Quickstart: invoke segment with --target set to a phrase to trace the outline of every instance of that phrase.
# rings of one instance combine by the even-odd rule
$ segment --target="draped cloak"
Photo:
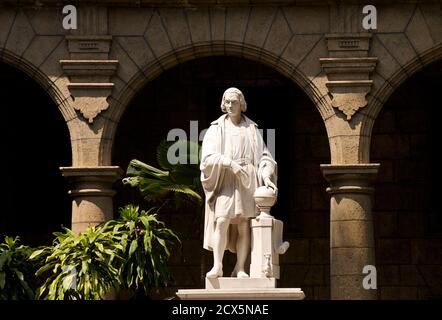
[[[201,153],[201,162],[200,166],[201,174],[201,180],[205,195],[205,211],[204,240],[203,247],[208,250],[213,250],[213,237],[216,225],[215,208],[216,202],[221,189],[226,187],[223,183],[227,174],[231,174],[231,168],[226,168],[223,164],[229,156],[225,154],[226,133],[225,132],[227,116],[225,113],[224,115],[212,122],[204,137]],[[250,183],[246,184],[255,188],[264,185],[263,178],[268,176],[276,186],[277,168],[276,163],[267,148],[259,131],[256,124],[243,114],[242,116],[245,122],[245,132],[253,154],[248,156],[252,161],[249,168],[254,171],[251,178],[255,179],[254,183]],[[226,249],[232,252],[236,252],[237,229],[230,224],[228,231],[228,239]],[[248,198],[243,201],[254,201],[253,194],[254,190],[247,190],[251,192],[244,192],[238,196],[246,197]],[[241,215],[248,218],[257,216],[258,212],[256,206],[253,206],[255,212],[248,212]],[[244,181],[237,181],[235,185],[244,184]],[[240,175],[236,175],[234,179],[242,179]],[[238,195],[237,189],[234,196]]]

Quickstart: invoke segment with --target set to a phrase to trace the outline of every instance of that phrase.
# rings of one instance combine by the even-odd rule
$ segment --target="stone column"
[[[375,266],[375,249],[373,229],[372,206],[373,183],[378,172],[379,164],[351,164],[349,165],[321,165],[321,169],[324,176],[331,185],[326,191],[331,195],[331,203],[330,234],[331,238],[330,253],[331,299],[337,300],[346,299],[377,299],[377,290],[363,288],[363,279],[368,275],[363,273],[364,266],[369,265]]]
[[[96,225],[102,222],[113,218],[113,202],[112,197],[116,194],[112,187],[113,183],[120,178],[123,172],[118,166],[98,166],[96,167],[61,167],[60,169],[65,177],[70,181],[72,187],[70,193],[72,197],[72,229],[75,234],[84,231],[90,225]]]

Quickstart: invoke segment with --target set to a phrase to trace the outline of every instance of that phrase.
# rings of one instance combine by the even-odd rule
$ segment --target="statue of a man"
[[[258,213],[253,196],[257,187],[265,185],[276,193],[276,163],[266,146],[256,124],[242,113],[246,111],[247,105],[242,92],[235,88],[229,88],[224,93],[221,104],[221,109],[225,114],[212,122],[203,140],[201,158],[201,179],[206,198],[205,209],[204,248],[213,251],[214,266],[207,274],[207,278],[217,278],[223,276],[223,256],[226,249],[237,253],[237,261],[231,276],[241,278],[249,277],[245,270],[245,263],[250,250],[250,219],[256,217]]]

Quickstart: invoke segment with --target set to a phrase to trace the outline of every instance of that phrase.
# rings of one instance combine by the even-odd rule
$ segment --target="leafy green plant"
[[[139,189],[146,200],[163,202],[161,208],[154,207],[145,212],[132,204],[120,209],[120,218],[89,228],[83,233],[76,235],[66,227],[63,232],[56,232],[52,246],[44,247],[35,251],[27,246],[18,246],[18,238],[14,239],[7,237],[4,244],[0,244],[0,299],[76,299],[101,299],[113,288],[126,288],[139,295],[148,295],[154,289],[165,287],[172,278],[167,265],[170,255],[170,247],[181,240],[157,218],[157,214],[159,210],[172,200],[178,208],[182,200],[188,200],[201,205],[203,192],[199,178],[200,172],[197,163],[200,146],[189,141],[181,140],[177,142],[163,142],[158,146],[157,159],[162,169],[156,168],[137,160],[132,160],[127,170],[127,177],[123,182]],[[187,164],[170,164],[167,159],[168,148],[175,143],[187,146]],[[33,290],[28,282],[28,274],[33,275],[42,280],[38,289]]]
[[[36,268],[35,264],[31,261],[29,259],[33,249],[27,246],[19,245],[19,237],[12,238],[6,236],[3,243],[0,243],[0,300],[16,300],[33,299],[35,283],[34,273]]]
[[[167,265],[170,254],[169,247],[179,240],[172,230],[166,228],[163,222],[158,220],[156,212],[160,209],[155,207],[145,212],[137,207],[130,205],[120,209],[120,219],[112,220],[97,226],[90,227],[83,233],[76,235],[70,230],[65,228],[63,232],[53,233],[56,237],[52,246],[45,247],[35,251],[28,257],[32,260],[40,259],[43,263],[36,273],[38,277],[45,279],[44,283],[37,289],[36,299],[61,300],[92,300],[101,299],[113,288],[126,288],[139,295],[148,295],[153,288],[165,287],[171,278]]]
[[[119,220],[112,220],[106,223],[103,227],[106,232],[114,232],[121,241],[123,248],[122,256],[124,259],[121,263],[119,268],[120,282],[123,287],[132,291],[139,295],[148,295],[153,288],[166,287],[171,278],[167,265],[170,255],[169,247],[175,243],[180,241],[173,231],[165,227],[164,223],[158,220],[157,215],[158,208],[154,207],[147,211],[141,210],[137,206],[129,205],[119,209],[120,215]]]
[[[37,299],[61,300],[82,299],[91,300],[102,299],[109,290],[119,284],[118,264],[122,258],[117,254],[123,250],[120,237],[111,231],[106,231],[99,227],[90,227],[83,233],[76,235],[70,230],[65,227],[64,232],[53,233],[56,237],[52,246],[35,251],[30,258],[34,259],[43,256],[46,264],[37,271],[36,276],[46,277],[46,282],[37,290]]]
[[[164,202],[173,201],[178,208],[182,200],[189,200],[194,203],[202,204],[202,198],[203,192],[199,178],[200,172],[198,165],[198,156],[201,148],[199,144],[186,140],[179,140],[176,142],[162,141],[157,148],[157,161],[160,165],[161,169],[152,166],[135,159],[131,161],[127,169],[127,178],[123,179],[123,183],[134,187],[138,187],[145,200],[150,201]],[[168,151],[171,146],[177,148],[184,147],[187,151],[186,156],[187,162],[184,164],[171,164],[167,158]]]
[[[188,140],[168,141],[163,140],[157,147],[157,156],[158,168],[135,159],[130,162],[127,169],[127,177],[123,180],[123,184],[138,188],[143,198],[147,201],[157,203],[161,203],[161,208],[167,209],[171,209],[169,212],[177,211],[179,213],[186,212],[190,207],[182,207],[182,204],[189,204],[193,205],[192,212],[198,212],[192,222],[192,227],[196,234],[202,236],[201,227],[203,224],[203,204],[204,192],[200,180],[201,172],[199,167],[200,159],[201,145]],[[168,155],[176,150],[186,150],[185,157],[185,163],[172,164],[169,160]],[[202,256],[201,262],[202,268],[205,269],[205,260]]]

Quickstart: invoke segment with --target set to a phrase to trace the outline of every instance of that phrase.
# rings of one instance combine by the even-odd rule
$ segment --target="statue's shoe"
[[[213,267],[206,275],[207,278],[211,278],[211,279],[215,278],[222,277],[223,273],[222,269],[217,268]]]
[[[231,274],[231,277],[244,278],[249,278],[249,276],[246,272],[242,271],[237,271],[234,269]]]

